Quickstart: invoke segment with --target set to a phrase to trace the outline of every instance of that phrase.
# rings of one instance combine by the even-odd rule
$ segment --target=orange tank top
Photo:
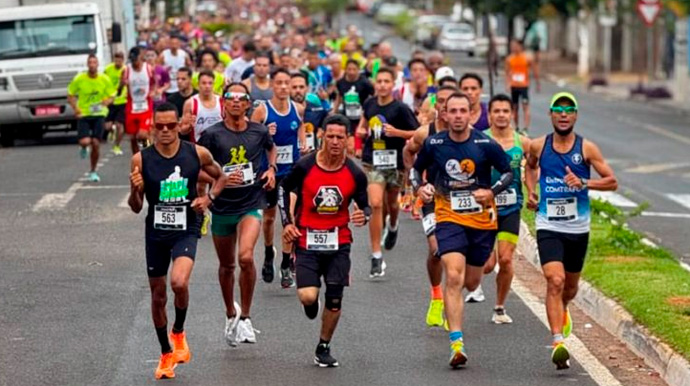
[[[510,87],[529,87],[529,62],[526,55],[523,53],[516,55],[511,55],[508,57],[509,75]]]

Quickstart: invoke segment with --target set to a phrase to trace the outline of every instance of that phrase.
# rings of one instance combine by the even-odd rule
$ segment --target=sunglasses
[[[170,123],[156,123],[155,125],[156,129],[162,131],[166,129],[171,131],[175,129],[178,125],[178,123],[176,122],[172,122]]]
[[[231,99],[229,100],[236,99],[242,101],[248,101],[250,100],[250,96],[248,94],[239,92],[226,92],[224,95],[224,99]]]
[[[551,108],[551,112],[554,113],[559,114],[563,113],[570,114],[577,112],[577,108],[573,106],[555,106]]]

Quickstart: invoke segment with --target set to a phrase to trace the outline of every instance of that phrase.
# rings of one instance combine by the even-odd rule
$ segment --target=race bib
[[[338,236],[338,228],[336,227],[329,230],[319,230],[307,229],[307,233],[306,244],[307,250],[320,251],[337,251],[339,247]]]
[[[547,218],[548,221],[568,221],[577,220],[578,216],[577,211],[577,197],[569,197],[567,198],[549,198],[546,200]]]
[[[525,74],[513,74],[512,77],[513,82],[519,83],[523,83],[526,81],[526,77]]]
[[[500,207],[509,206],[517,204],[517,194],[515,189],[506,189],[495,197],[496,206]]]
[[[423,217],[422,222],[423,228],[426,235],[428,236],[434,232],[436,225],[436,218],[435,213],[430,213]]]
[[[187,225],[186,206],[172,206],[156,205],[154,208],[154,229],[160,230],[183,231],[187,230]]]
[[[96,103],[91,105],[90,104],[89,111],[92,114],[98,114],[102,112],[104,106],[100,103]]]
[[[347,103],[349,104],[345,104],[345,114],[347,118],[352,120],[360,118],[362,113],[361,105],[358,103]]]
[[[315,137],[313,133],[306,133],[306,147],[311,150],[313,150],[316,148],[315,143]]]
[[[397,150],[373,150],[373,164],[374,168],[380,170],[393,169],[397,169]]]
[[[293,162],[293,146],[291,145],[287,145],[285,146],[277,146],[277,164],[292,164]]]
[[[132,104],[132,113],[144,113],[148,111],[149,107],[148,101],[133,101]]]
[[[451,201],[451,208],[454,212],[462,214],[470,214],[479,213],[483,211],[483,207],[477,203],[474,197],[471,192],[466,190],[460,191],[452,191],[450,195]]]
[[[242,163],[244,164],[227,165],[223,166],[223,170],[224,174],[228,175],[232,174],[236,172],[236,170],[241,170],[243,174],[243,181],[242,185],[232,186],[228,186],[228,188],[240,187],[252,185],[254,184],[254,176],[253,167],[251,163]]]

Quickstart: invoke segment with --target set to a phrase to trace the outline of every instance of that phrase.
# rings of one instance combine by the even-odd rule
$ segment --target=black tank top
[[[191,208],[191,204],[197,196],[197,182],[200,169],[200,161],[194,144],[182,140],[177,154],[171,158],[165,158],[152,146],[142,150],[142,175],[144,179],[145,195],[148,205],[148,211],[146,219],[146,236],[158,240],[172,239],[190,234],[199,235],[201,217]],[[186,212],[186,216],[181,215]]]

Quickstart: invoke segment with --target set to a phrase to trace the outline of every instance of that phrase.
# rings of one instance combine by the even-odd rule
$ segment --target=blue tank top
[[[292,100],[289,103],[289,111],[283,115],[276,110],[269,99],[265,104],[267,112],[264,124],[276,123],[277,127],[273,139],[278,151],[277,166],[278,170],[275,176],[282,176],[287,175],[300,156],[298,142],[298,130],[301,124],[301,119],[299,116],[297,108]]]
[[[564,180],[567,165],[578,178],[590,179],[590,167],[585,161],[583,153],[583,138],[577,135],[573,147],[566,153],[558,153],[553,148],[553,134],[549,134],[546,138],[539,163],[540,169],[540,200],[536,220],[536,230],[547,230],[564,233],[575,234],[589,233],[590,227],[590,206],[587,188],[580,189],[568,187]]]

